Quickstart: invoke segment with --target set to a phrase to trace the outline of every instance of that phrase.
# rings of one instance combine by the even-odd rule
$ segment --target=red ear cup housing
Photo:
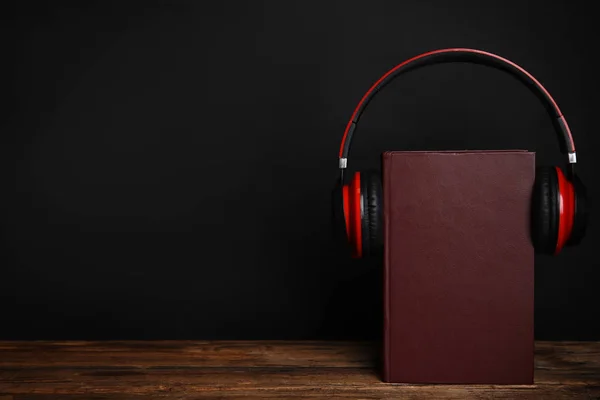
[[[351,244],[349,241],[349,234],[346,225],[346,221],[344,205],[343,186],[339,180],[338,182],[334,187],[332,194],[332,199],[331,203],[333,220],[332,221],[333,236],[339,247],[343,249],[344,252],[353,252]]]
[[[362,210],[361,185],[361,176],[360,172],[356,172],[353,176],[349,184],[343,186],[343,206],[346,230],[352,249],[352,258],[361,258],[363,255],[362,228]]]
[[[566,243],[567,246],[573,246],[579,244],[585,235],[589,218],[589,213],[587,189],[583,183],[576,174],[572,182],[575,197],[574,206],[574,217],[571,234]]]
[[[562,250],[571,236],[571,234],[575,217],[575,192],[572,183],[568,181],[561,169],[555,166],[554,168],[558,184],[558,212],[559,218],[557,240],[554,253],[557,254]]]

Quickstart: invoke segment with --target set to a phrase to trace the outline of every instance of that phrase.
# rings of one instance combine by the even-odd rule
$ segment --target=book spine
[[[391,362],[390,311],[391,304],[390,301],[391,261],[390,250],[391,246],[388,245],[389,233],[390,225],[389,221],[390,215],[390,203],[389,194],[391,193],[390,186],[390,174],[385,172],[389,171],[393,158],[387,153],[383,153],[383,160],[382,173],[383,183],[383,199],[384,241],[384,261],[383,297],[384,313],[383,328],[384,332],[383,339],[383,379],[386,383],[391,381]]]

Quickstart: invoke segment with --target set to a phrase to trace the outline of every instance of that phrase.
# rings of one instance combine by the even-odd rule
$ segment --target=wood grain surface
[[[600,399],[600,342],[536,342],[535,384],[530,386],[474,385],[420,385],[386,384],[381,381],[378,357],[380,350],[377,344],[352,342],[212,341],[156,341],[52,342],[48,341],[20,342],[0,342],[0,400],[75,400],[90,399],[139,400],[167,398],[188,399],[219,398],[236,399],[303,398],[357,398],[366,399],[395,398],[462,399],[466,398],[497,399]]]

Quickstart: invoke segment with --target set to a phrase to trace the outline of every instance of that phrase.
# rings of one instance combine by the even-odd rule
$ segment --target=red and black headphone
[[[542,100],[553,120],[555,129],[558,135],[561,152],[567,156],[569,167],[566,174],[558,167],[537,167],[531,206],[531,238],[536,252],[547,254],[558,254],[564,246],[579,244],[585,233],[588,216],[586,193],[586,188],[575,173],[576,156],[575,145],[568,125],[556,102],[545,88],[528,72],[513,62],[489,52],[464,48],[453,48],[432,51],[417,56],[401,63],[390,70],[372,85],[359,102],[346,127],[339,151],[340,179],[333,192],[333,207],[335,223],[344,239],[351,244],[353,258],[381,254],[383,246],[383,226],[382,187],[380,175],[375,172],[355,172],[347,184],[344,179],[352,137],[359,119],[367,105],[377,92],[402,73],[432,64],[455,62],[469,62],[489,66],[508,72],[525,84]]]

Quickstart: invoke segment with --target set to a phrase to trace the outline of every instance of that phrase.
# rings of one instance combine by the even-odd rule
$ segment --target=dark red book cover
[[[534,252],[530,237],[530,204],[535,176],[535,153],[516,150],[505,151],[386,152],[383,156],[384,230],[384,381],[400,383],[533,384],[534,350]]]

